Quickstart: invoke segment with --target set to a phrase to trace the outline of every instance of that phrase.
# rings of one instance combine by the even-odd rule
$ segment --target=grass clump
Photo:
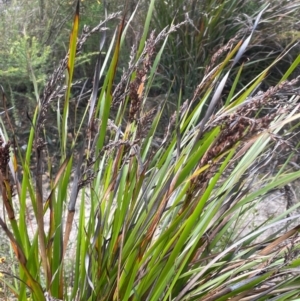
[[[7,289],[6,296],[12,296],[19,300],[175,300],[288,300],[299,296],[298,277],[293,274],[299,269],[299,244],[297,215],[290,215],[298,204],[245,234],[241,233],[238,221],[247,216],[249,208],[263,200],[270,191],[287,185],[300,177],[300,172],[292,170],[288,165],[292,157],[288,156],[270,172],[265,169],[272,160],[272,150],[280,146],[289,146],[291,154],[297,152],[297,145],[289,138],[295,133],[288,126],[299,118],[299,102],[296,90],[300,77],[291,78],[300,61],[299,55],[275,85],[264,91],[259,91],[259,86],[273,66],[288,55],[289,49],[282,53],[260,73],[255,74],[243,89],[236,91],[243,68],[238,64],[247,50],[266,11],[266,7],[257,13],[250,33],[243,38],[232,37],[207,64],[205,75],[197,85],[190,99],[182,99],[182,93],[176,94],[177,106],[162,132],[160,120],[172,94],[167,95],[157,108],[148,110],[147,101],[162,56],[171,34],[185,26],[186,22],[170,25],[157,34],[148,27],[154,10],[154,1],[150,1],[144,29],[139,45],[134,45],[128,58],[129,62],[119,82],[115,82],[118,63],[128,27],[135,16],[135,10],[127,22],[124,14],[111,41],[107,41],[104,28],[100,39],[99,56],[94,72],[93,86],[88,103],[80,115],[72,114],[71,92],[76,58],[89,36],[105,27],[117,14],[110,15],[96,27],[79,34],[80,12],[78,1],[67,55],[49,78],[42,95],[36,91],[37,106],[33,116],[29,116],[31,127],[25,154],[21,151],[10,122],[2,123],[0,157],[1,192],[5,211],[0,218],[0,224],[9,240],[16,262],[11,281],[4,277],[0,278]],[[48,127],[56,118],[57,152],[53,156],[48,140]],[[225,101],[221,103],[224,88],[228,79],[237,66],[238,70],[231,90]],[[277,231],[262,238],[261,234],[278,225]],[[259,185],[253,186],[250,181],[259,177]],[[45,187],[45,169],[49,178],[49,186]],[[106,43],[107,51],[104,60],[101,53]],[[220,52],[225,58],[216,65]],[[80,96],[75,102],[75,112],[81,100]],[[56,117],[50,110],[54,107],[58,108]],[[100,77],[104,85],[99,89]],[[29,209],[33,213],[29,222]]]
[[[181,90],[185,97],[190,98],[197,86],[200,80],[205,74],[207,66],[212,62],[221,63],[224,57],[220,51],[234,36],[238,41],[249,34],[258,11],[262,10],[266,6],[266,1],[223,0],[219,1],[209,0],[199,1],[170,0],[166,1],[156,1],[154,16],[152,20],[153,27],[161,30],[173,22],[178,23],[185,22],[185,24],[167,39],[166,50],[162,55],[161,63],[158,69],[158,76],[153,89],[153,94],[164,90],[164,85],[172,86],[172,90],[176,93]],[[240,77],[238,83],[238,89],[242,88],[258,74],[268,67],[285,48],[295,42],[298,30],[296,25],[300,7],[297,1],[285,1],[271,1],[264,13],[264,19],[259,25],[256,32],[243,56],[238,62],[243,65],[244,70]],[[266,78],[262,81],[261,88],[265,91],[269,87],[276,84],[286,70],[286,66],[291,64],[293,55],[299,51],[296,45],[294,50],[272,68]],[[231,72],[225,91],[230,88],[237,73],[236,69]]]

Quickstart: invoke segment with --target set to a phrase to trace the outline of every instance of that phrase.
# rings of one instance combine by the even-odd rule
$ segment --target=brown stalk
[[[44,216],[43,195],[42,178],[43,172],[42,153],[42,149],[43,145],[39,144],[42,141],[39,141],[36,147],[37,162],[36,179],[36,195],[37,211],[37,215],[36,219],[37,219],[38,232],[39,244],[41,255],[42,265],[46,276],[46,280],[47,290],[50,286],[51,280],[51,273],[50,266],[47,255],[46,241],[44,227]]]
[[[2,199],[7,213],[10,220],[15,220],[15,215],[11,197],[11,190],[9,182],[8,183],[7,179],[4,179],[2,174],[0,172],[0,184],[2,196]]]
[[[271,243],[261,251],[260,250],[259,255],[264,256],[266,256],[272,253],[274,249],[287,239],[294,235],[300,231],[300,225],[298,225],[281,236]]]
[[[15,214],[12,201],[12,189],[11,184],[9,178],[9,171],[8,166],[10,158],[10,142],[9,142],[5,144],[1,137],[0,138],[0,184],[3,203],[9,218],[11,222],[16,220],[15,219]]]
[[[165,187],[168,190],[162,189],[164,193],[163,197],[158,207],[155,211],[156,212],[149,227],[145,236],[144,240],[141,245],[139,258],[141,259],[143,255],[142,253],[143,253],[147,246],[152,240],[154,234],[158,226],[159,222],[168,203],[169,199],[169,198],[174,190],[176,184],[177,178],[176,176],[174,179],[170,178]],[[162,198],[158,197],[158,201]],[[149,216],[152,217],[151,213]]]
[[[60,179],[62,176],[67,166],[70,159],[70,157],[67,157],[60,167],[55,178],[51,187],[51,191],[45,203],[44,208],[44,212],[49,206],[50,212],[50,224],[48,236],[50,239],[48,242],[47,249],[48,253],[49,252],[52,245],[53,240],[51,240],[51,239],[53,236],[55,231],[54,226],[54,214],[52,202],[55,191]]]
[[[83,158],[85,149],[85,143],[84,141],[81,151],[80,149],[80,154],[73,180],[70,198],[68,206],[68,211],[65,229],[64,234],[63,246],[62,259],[62,261],[64,257],[66,252],[72,228],[75,212],[76,203],[79,190],[79,179],[80,181],[82,175],[81,168],[83,162]]]

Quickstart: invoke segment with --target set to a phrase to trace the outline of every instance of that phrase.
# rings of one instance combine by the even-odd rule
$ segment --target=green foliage
[[[0,164],[0,185],[6,218],[0,215],[0,226],[9,240],[16,264],[15,281],[10,281],[4,277],[0,279],[9,289],[6,296],[22,300],[44,301],[53,298],[61,300],[152,300],[246,300],[250,298],[286,300],[299,297],[299,280],[295,273],[299,268],[299,225],[295,222],[299,216],[289,215],[300,205],[296,204],[278,216],[269,219],[246,233],[242,233],[243,223],[255,203],[263,202],[268,193],[300,178],[300,171],[289,168],[292,155],[280,159],[280,167],[265,171],[278,147],[288,145],[292,153],[297,151],[298,145],[289,141],[293,134],[287,126],[300,118],[297,90],[300,78],[291,79],[300,62],[298,56],[274,86],[266,91],[255,92],[271,68],[287,56],[289,51],[282,53],[261,72],[254,73],[243,90],[239,90],[239,82],[244,70],[239,65],[265,16],[266,9],[257,12],[250,32],[241,40],[230,40],[222,50],[217,69],[209,59],[200,67],[206,69],[206,76],[199,79],[190,99],[182,103],[182,91],[176,95],[168,93],[156,108],[148,110],[149,94],[156,82],[160,63],[177,33],[187,32],[187,23],[168,23],[169,27],[161,32],[151,32],[151,25],[155,12],[155,1],[151,0],[139,44],[128,57],[128,65],[118,82],[117,69],[129,28],[136,12],[125,23],[125,16],[121,18],[118,28],[111,39],[101,37],[105,43],[104,60],[99,54],[94,69],[94,79],[89,101],[81,114],[71,114],[72,102],[71,94],[78,54],[87,57],[90,53],[83,54],[85,41],[97,30],[91,29],[80,33],[80,13],[78,0],[67,54],[49,77],[31,120],[26,153],[16,144],[10,148],[9,122],[1,123]],[[161,132],[160,121],[171,97],[178,100],[166,128]],[[226,1],[218,6],[214,3],[216,25],[208,18],[204,23],[206,31],[213,35],[218,20],[219,6],[231,4]],[[13,45],[19,59],[25,59],[20,51],[35,39],[26,39]],[[219,103],[227,82],[232,75],[234,84],[225,103]],[[39,68],[30,74],[35,90],[44,75]],[[43,63],[37,42],[31,53],[35,62]],[[58,142],[54,148],[47,144],[47,138],[55,129]],[[101,27],[106,27],[117,15],[108,17]],[[51,109],[57,108],[57,125]],[[75,110],[79,109],[80,95],[75,101]],[[260,176],[260,181],[254,185],[250,180]],[[102,76],[103,84],[99,92],[99,80]],[[266,232],[276,226],[276,232]],[[171,83],[167,88],[169,93],[172,87]],[[43,166],[48,166],[46,175]]]
[[[33,67],[34,72],[42,71],[36,76],[42,89],[45,81],[45,77],[59,61],[64,54],[67,46],[67,30],[72,24],[73,6],[67,1],[56,0],[54,1],[45,1],[33,0],[27,1],[13,0],[5,5],[1,4],[0,14],[1,18],[0,39],[0,63],[1,73],[0,78],[2,83],[15,83],[13,87],[14,92],[21,91],[28,87],[28,92],[32,92],[32,83],[30,79],[31,74],[29,64]],[[84,1],[82,8],[82,21],[80,30],[82,30],[84,24],[94,27],[104,15],[102,5],[96,1],[89,1]],[[89,57],[85,64],[81,64],[77,71],[77,79],[87,75],[91,77],[89,63],[93,57]],[[99,42],[97,38],[91,38],[85,45],[86,52],[89,53],[96,51]]]
[[[15,89],[22,84],[32,82],[32,74],[34,73],[37,79],[37,83],[42,87],[44,86],[47,76],[43,70],[47,70],[47,65],[49,61],[50,51],[50,46],[43,46],[39,43],[35,37],[30,37],[25,34],[20,36],[18,40],[12,41],[6,45],[7,51],[0,51],[0,56],[7,59],[2,61],[1,60],[0,69],[0,77],[7,82],[11,83],[13,89]]]
[[[169,0],[167,1],[156,1],[156,10],[152,23],[154,28],[161,30],[173,22],[177,24],[185,21],[185,25],[169,37],[166,47],[167,51],[163,54],[159,72],[160,76],[157,81],[153,92],[166,93],[164,87],[173,83],[172,90],[177,93],[181,88],[186,97],[190,97],[195,89],[200,79],[205,77],[209,63],[216,67],[222,60],[227,43],[232,39],[236,42],[248,34],[251,29],[253,19],[258,11],[267,5],[265,0],[258,1],[228,0],[217,1],[213,0],[198,1],[192,0],[187,1],[181,0]],[[288,30],[292,30],[295,26],[300,7],[296,0],[291,6],[290,1],[271,1],[268,8],[265,12],[265,20],[259,27],[264,29],[256,31],[247,51],[239,63],[244,63],[242,76],[239,80],[239,88],[244,87],[254,75],[259,73],[269,66],[282,50],[295,39],[290,37],[283,42],[280,36]],[[275,84],[279,80],[278,73],[283,74],[286,70],[285,66],[293,61],[293,56],[287,56],[282,63],[275,68],[264,83],[267,87]],[[236,76],[233,72],[228,84],[229,88]]]
[[[200,78],[204,76],[205,68],[210,62],[212,57],[218,49],[236,35],[242,26],[233,20],[237,16],[241,15],[248,3],[244,1],[193,1],[172,0],[168,1],[157,1],[155,18],[153,18],[153,26],[161,30],[173,22],[176,24],[182,22],[186,23],[175,33],[170,35],[167,46],[167,50],[162,58],[161,67],[161,72],[163,76],[161,82],[164,83],[164,78],[170,81],[174,81],[174,90],[183,89],[185,95],[190,96],[194,90]]]

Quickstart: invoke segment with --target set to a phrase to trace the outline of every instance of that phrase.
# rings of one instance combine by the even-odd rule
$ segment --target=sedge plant
[[[272,147],[288,144],[292,153],[297,151],[297,145],[293,145],[288,138],[294,127],[283,130],[291,124],[296,124],[299,117],[299,96],[294,92],[300,78],[289,79],[300,63],[300,55],[296,58],[276,85],[264,92],[257,89],[269,70],[287,55],[289,48],[279,56],[262,72],[255,75],[244,89],[238,90],[234,83],[227,99],[222,106],[218,106],[227,80],[246,50],[265,11],[258,12],[250,33],[242,39],[233,39],[221,50],[225,57],[217,66],[212,60],[207,66],[205,76],[200,80],[191,98],[185,101],[179,92],[177,108],[170,117],[162,138],[157,136],[161,117],[168,98],[155,110],[147,110],[147,96],[150,91],[169,37],[185,23],[171,24],[158,34],[150,29],[155,0],[151,0],[140,44],[132,48],[128,65],[119,82],[115,82],[118,62],[128,28],[138,9],[134,10],[127,22],[125,12],[111,41],[107,41],[105,33],[109,21],[120,14],[110,15],[96,27],[79,34],[80,9],[78,0],[71,34],[69,50],[49,79],[41,96],[36,93],[37,107],[31,119],[31,129],[25,155],[19,147],[9,123],[2,123],[1,132],[0,163],[1,190],[4,211],[0,219],[0,224],[7,237],[14,255],[15,268],[12,281],[5,277],[0,277],[8,291],[6,297],[22,300],[175,300],[290,300],[299,297],[299,258],[298,215],[290,215],[299,205],[294,205],[286,211],[244,234],[240,230],[243,225],[243,217],[272,190],[286,186],[300,177],[300,171],[289,168],[290,155],[271,173],[264,170],[266,162],[271,162]],[[87,38],[101,30],[99,53],[107,46],[106,57],[99,56],[95,68],[93,87],[89,101],[75,124],[70,111],[70,99],[76,58]],[[57,134],[59,140],[55,169],[51,149],[47,144],[48,119],[54,117],[48,108],[57,105]],[[49,186],[45,188],[45,166],[48,166]],[[275,226],[278,230],[262,238],[263,233]],[[234,82],[237,83],[244,66],[240,66]],[[103,78],[103,85],[99,91],[99,78]],[[29,222],[29,209],[34,213]]]

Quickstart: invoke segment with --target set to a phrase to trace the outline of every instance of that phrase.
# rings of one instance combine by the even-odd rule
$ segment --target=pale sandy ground
[[[289,222],[278,223],[274,226],[272,226],[264,231],[260,234],[256,241],[261,241],[273,234],[278,232],[282,233],[294,227],[300,223],[300,218],[298,217],[300,213],[300,202],[299,204],[300,196],[300,180],[298,180],[289,185],[291,194],[290,202],[288,200],[284,188],[276,190],[266,197],[258,202],[251,205],[247,211],[246,218],[240,222],[240,237],[242,237],[257,227],[263,224],[267,227],[269,225],[277,221],[271,222],[292,207],[295,207],[289,214],[284,216],[283,218],[289,218],[292,220]]]

